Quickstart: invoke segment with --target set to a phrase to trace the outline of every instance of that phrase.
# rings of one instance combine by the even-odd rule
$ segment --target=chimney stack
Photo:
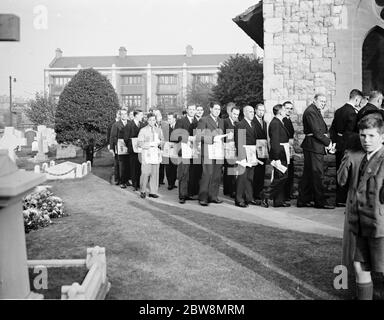
[[[55,52],[55,58],[57,59],[62,57],[62,50],[59,48],[57,48]]]
[[[191,45],[187,45],[186,48],[186,56],[188,57],[192,57],[193,53],[193,47]]]
[[[127,51],[125,47],[120,47],[119,50],[119,57],[121,58],[125,58],[127,54]]]

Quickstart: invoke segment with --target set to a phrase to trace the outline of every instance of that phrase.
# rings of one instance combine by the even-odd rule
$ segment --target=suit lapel
[[[380,163],[381,163],[384,157],[384,145],[377,153],[373,155],[373,156],[368,162],[365,166],[364,174],[362,176],[359,183],[358,189],[360,189],[364,186],[365,186],[367,181],[371,176],[375,176],[380,167]]]

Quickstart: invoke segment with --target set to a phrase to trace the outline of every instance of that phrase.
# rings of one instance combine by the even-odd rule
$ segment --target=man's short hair
[[[316,93],[314,97],[315,100],[318,100],[319,97],[326,97],[326,95],[322,93]]]
[[[167,113],[167,117],[169,116],[173,116],[176,120],[177,118],[177,114],[175,113]]]
[[[378,90],[373,90],[375,91],[371,91],[369,95],[369,101],[376,99],[381,96],[383,96],[383,93],[382,92]]]
[[[255,107],[255,110],[257,110],[259,106],[264,106],[264,104],[262,103],[257,103]]]
[[[210,109],[212,109],[215,105],[219,105],[221,107],[219,103],[216,101],[211,101],[209,104]]]
[[[205,108],[201,105],[196,105],[196,109],[199,108],[200,108],[204,109]]]
[[[232,107],[230,111],[231,112],[234,110],[238,110],[240,113],[240,108],[239,107],[235,105],[235,106]]]
[[[284,107],[289,104],[293,105],[294,104],[290,101],[286,101],[282,104]]]
[[[140,113],[143,112],[141,109],[136,109],[133,111],[133,115],[135,116]]]
[[[283,106],[282,104],[278,104],[274,106],[273,109],[273,114],[276,116],[283,107]]]
[[[123,112],[127,112],[128,114],[128,109],[124,108],[121,108],[120,110],[120,114]]]
[[[150,111],[147,115],[147,119],[151,118],[152,117],[156,117],[155,113],[151,112]]]
[[[372,113],[365,116],[359,121],[358,125],[358,129],[360,130],[377,128],[379,133],[382,134],[384,133],[384,123],[382,115],[379,113]]]
[[[364,96],[362,92],[363,91],[361,91],[357,89],[353,89],[350,93],[349,98],[351,100],[359,96],[362,97]]]

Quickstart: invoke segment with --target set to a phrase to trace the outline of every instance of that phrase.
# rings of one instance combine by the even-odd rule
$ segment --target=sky
[[[17,79],[12,86],[13,96],[28,98],[32,98],[37,91],[43,91],[44,78],[43,73],[54,57],[56,48],[63,50],[63,56],[79,56],[118,55],[118,47],[125,46],[128,55],[167,54],[184,54],[186,45],[192,45],[194,54],[223,53],[251,53],[254,43],[232,20],[233,18],[258,2],[257,0],[60,0],[0,0],[0,13],[11,13],[20,17],[20,42],[0,42],[0,95],[9,95],[9,75]]]

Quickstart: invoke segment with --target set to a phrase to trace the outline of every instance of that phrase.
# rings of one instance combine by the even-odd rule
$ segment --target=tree
[[[254,106],[258,103],[263,101],[263,66],[260,60],[244,55],[237,55],[231,57],[219,68],[217,84],[213,89],[214,97],[223,105],[232,102],[241,107],[248,105]]]
[[[54,100],[53,97],[44,95],[45,94],[36,92],[35,98],[28,101],[26,112],[27,117],[29,118],[31,122],[37,125],[45,125],[49,127],[53,127],[55,122],[55,114],[57,105]]]
[[[214,86],[210,83],[195,82],[188,88],[187,95],[187,101],[188,105],[191,104],[202,105],[206,113],[209,108],[209,103],[212,99],[213,95],[212,87]]]
[[[58,143],[72,143],[83,148],[89,144],[89,140],[93,137],[96,148],[99,149],[107,144],[106,135],[108,127],[114,120],[116,112],[119,108],[119,102],[116,92],[107,78],[94,69],[90,68],[81,70],[74,76],[66,86],[60,96],[56,112],[55,123],[56,139]]]

